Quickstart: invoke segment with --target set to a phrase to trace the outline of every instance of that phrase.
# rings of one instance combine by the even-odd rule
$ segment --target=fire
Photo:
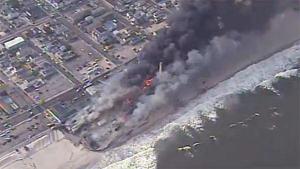
[[[145,90],[152,86],[153,80],[153,78],[149,79],[144,80],[143,87],[142,86],[143,90]]]
[[[147,87],[145,88],[152,86],[153,81],[152,77],[151,79],[148,79],[144,80],[144,87]]]

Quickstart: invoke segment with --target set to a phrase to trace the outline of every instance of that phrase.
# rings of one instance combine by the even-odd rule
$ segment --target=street
[[[0,39],[0,43],[3,43],[10,40],[10,39],[14,38],[18,36],[20,36],[21,33],[31,29],[35,27],[44,23],[45,23],[49,22],[51,18],[48,16],[46,17],[45,17],[39,20],[33,24],[27,25],[19,29],[14,32],[10,33],[7,35],[1,38]]]

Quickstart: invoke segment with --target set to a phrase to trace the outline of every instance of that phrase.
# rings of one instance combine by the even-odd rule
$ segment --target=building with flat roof
[[[25,42],[24,38],[20,37],[17,37],[13,39],[4,43],[4,47],[8,50],[15,49],[21,46],[21,45],[25,43]]]
[[[0,93],[0,107],[2,111],[6,112],[6,114],[14,114],[19,107],[6,92],[7,91],[4,91]]]
[[[55,121],[59,123],[65,122],[70,116],[75,115],[75,114],[77,111],[77,110],[70,107],[70,105],[64,105],[60,103],[54,105],[49,109],[48,109],[46,113],[51,116],[54,120]]]

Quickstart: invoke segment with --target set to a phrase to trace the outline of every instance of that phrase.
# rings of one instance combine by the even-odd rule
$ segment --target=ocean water
[[[256,87],[254,90],[247,90],[241,93],[226,98],[228,104],[221,108],[217,108],[216,114],[218,118],[214,121],[208,120],[204,122],[203,128],[197,128],[189,127],[182,129],[179,128],[170,135],[172,136],[158,142],[155,147],[157,156],[157,169],[164,169],[245,169],[296,169],[300,168],[299,161],[299,146],[300,142],[299,138],[300,100],[300,82],[299,69],[294,69],[280,74],[273,80]]]
[[[254,115],[259,110],[259,106],[254,104],[253,100],[258,99],[261,106],[265,105],[265,109],[269,111],[275,110],[274,106],[268,105],[267,102],[274,102],[273,104],[285,103],[284,100],[295,100],[290,104],[297,106],[295,102],[299,102],[298,88],[299,80],[293,83],[294,87],[287,85],[286,89],[282,89],[272,84],[286,84],[275,79],[282,78],[285,80],[298,74],[299,77],[299,70],[292,69],[300,65],[300,43],[295,43],[292,47],[277,53],[267,59],[252,65],[237,73],[200,96],[176,113],[166,118],[158,125],[149,131],[139,135],[120,147],[106,153],[107,157],[96,164],[94,168],[117,169],[137,168],[142,169],[146,168],[179,169],[199,168],[240,169],[246,168],[265,169],[285,169],[291,166],[291,169],[296,169],[294,164],[286,162],[279,164],[270,162],[268,158],[272,153],[264,153],[264,158],[260,156],[256,159],[266,159],[262,161],[254,159],[257,154],[240,148],[250,146],[240,140],[232,141],[236,139],[245,137],[243,134],[250,130],[255,137],[254,138],[261,137],[261,135],[256,136],[253,132],[266,131],[277,131],[278,127],[276,124],[268,123],[268,125],[257,129],[255,120],[243,125],[243,123],[239,124],[240,127],[229,128],[234,123],[242,122],[243,118],[247,119],[250,115]],[[217,108],[218,119],[215,123],[209,122],[204,128],[204,133],[201,126],[206,118],[216,118],[216,113],[215,108]],[[289,99],[290,94],[284,94],[286,90],[291,90],[295,99]],[[260,145],[258,148],[254,146],[248,149],[258,151],[266,145]],[[249,159],[239,155],[244,153],[249,155]],[[209,136],[215,136],[217,142],[211,140]],[[283,152],[284,148],[272,152],[274,153]],[[295,134],[296,132],[285,130],[284,132]],[[299,110],[299,107],[294,107],[295,112]],[[281,145],[276,144],[272,147],[281,147]],[[245,139],[252,143],[254,139]],[[109,166],[105,159],[109,158]],[[250,105],[249,111],[245,105]],[[295,145],[293,150],[299,149]],[[264,117],[261,112],[259,117]],[[286,139],[281,134],[280,138]],[[197,149],[193,148],[194,142]],[[277,158],[283,158],[284,154]],[[288,138],[289,139],[298,141],[300,140]],[[198,149],[202,144],[200,152]],[[292,155],[287,157],[298,157]],[[277,140],[273,135],[272,139]],[[267,104],[262,104],[265,100]],[[238,144],[240,147],[235,148]],[[281,161],[277,159],[273,161]],[[251,134],[246,134],[252,137]]]

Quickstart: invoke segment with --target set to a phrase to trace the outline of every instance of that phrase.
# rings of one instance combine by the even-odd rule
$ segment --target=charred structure
[[[241,52],[244,48],[243,44],[245,40],[244,34],[261,35],[269,29],[272,18],[285,11],[291,9],[299,4],[299,0],[287,0],[283,1],[277,0],[264,1],[258,0],[185,0],[181,2],[181,8],[177,13],[170,17],[169,22],[170,27],[163,32],[159,37],[145,47],[138,58],[140,63],[131,67],[109,80],[109,85],[105,87],[101,97],[95,99],[88,110],[84,110],[66,124],[75,135],[81,136],[83,141],[91,150],[102,150],[113,144],[118,144],[129,138],[140,131],[145,129],[166,114],[173,112],[210,87],[217,81],[215,77],[220,76],[226,67],[232,65],[231,61],[247,59],[240,56],[245,53]]]

